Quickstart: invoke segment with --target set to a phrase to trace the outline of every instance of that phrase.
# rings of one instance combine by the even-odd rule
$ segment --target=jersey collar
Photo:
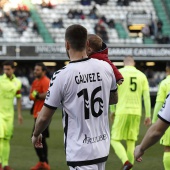
[[[3,76],[4,78],[9,79],[9,76],[8,78],[6,74],[3,74]],[[13,73],[12,77],[13,78],[9,80],[11,80],[16,77],[15,76]]]
[[[89,60],[91,58],[83,58],[83,59],[72,61],[69,62],[71,63],[81,62],[84,61]]]

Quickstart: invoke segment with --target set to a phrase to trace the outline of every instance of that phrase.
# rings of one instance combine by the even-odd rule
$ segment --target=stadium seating
[[[98,21],[98,19],[89,19],[88,15],[95,4],[101,16],[105,15],[104,16],[108,19],[112,19],[116,22],[115,29],[106,28],[109,36],[109,40],[108,43],[113,44],[117,43],[122,44],[131,43],[138,44],[142,44],[144,40],[140,37],[136,38],[129,38],[128,31],[126,27],[126,14],[130,11],[141,11],[152,12],[153,19],[157,18],[155,10],[151,0],[147,0],[139,2],[131,2],[129,6],[117,6],[116,0],[109,0],[107,4],[101,5],[101,6],[92,2],[91,5],[84,6],[80,4],[80,1],[76,0],[69,1],[69,0],[62,1],[57,4],[52,8],[43,8],[33,0],[32,2],[36,7],[37,11],[39,14],[42,20],[45,24],[51,34],[53,39],[58,43],[63,43],[64,39],[64,29],[65,28],[70,25],[76,23],[81,24],[87,28],[90,33],[94,33],[94,29],[95,25]],[[85,14],[85,19],[68,19],[67,14],[70,9],[71,9],[83,10],[84,16]],[[53,28],[52,24],[55,20],[60,18],[64,19],[63,20],[63,21],[64,28]]]
[[[64,36],[65,28],[74,23],[81,24],[87,28],[89,33],[95,33],[94,27],[99,21],[99,19],[90,19],[89,14],[94,6],[98,11],[99,16],[105,16],[107,20],[113,19],[115,23],[115,27],[111,28],[106,25],[106,30],[108,35],[108,44],[151,44],[155,43],[154,37],[144,37],[142,36],[132,37],[127,27],[126,19],[128,12],[139,11],[151,12],[153,21],[160,19],[163,23],[163,35],[170,35],[170,24],[169,20],[167,13],[164,9],[166,5],[166,9],[170,11],[170,5],[169,0],[165,0],[161,1],[157,0],[142,0],[137,2],[135,1],[131,1],[128,6],[121,6],[117,4],[117,0],[109,0],[106,4],[100,5],[96,4],[93,0],[90,5],[82,5],[79,0],[74,0],[50,1],[56,3],[49,7],[42,7],[42,0],[23,0],[22,2],[27,5],[30,11],[31,15],[29,18],[27,29],[24,30],[22,34],[19,33],[14,25],[8,23],[4,20],[2,18],[4,11],[0,10],[0,28],[3,32],[3,36],[0,36],[0,42],[18,42],[27,43],[31,42],[42,43],[42,42],[49,43],[64,43]],[[76,18],[72,19],[68,18],[67,14],[70,9],[75,10],[82,10],[84,14],[84,18]],[[53,27],[53,22],[62,18],[63,24],[62,28]],[[38,33],[33,30],[34,22],[38,27],[39,31]],[[15,4],[15,8],[17,8],[17,4],[21,3],[21,0],[17,0]]]

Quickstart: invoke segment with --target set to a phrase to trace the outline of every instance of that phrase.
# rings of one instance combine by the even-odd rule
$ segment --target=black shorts
[[[42,136],[46,138],[49,138],[50,134],[49,133],[49,126],[42,132]],[[36,119],[35,119],[32,133],[33,134],[35,126]],[[31,134],[31,136],[32,136],[32,135]]]

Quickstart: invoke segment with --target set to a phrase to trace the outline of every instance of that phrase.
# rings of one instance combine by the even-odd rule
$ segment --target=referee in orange
[[[34,119],[36,120],[37,117],[44,103],[44,102],[47,92],[49,86],[50,80],[46,75],[46,66],[42,63],[36,63],[34,70],[34,73],[35,79],[32,84],[31,86],[29,98],[34,101],[32,112]],[[39,162],[33,167],[29,170],[39,170],[41,169],[46,170],[50,170],[50,167],[48,163],[48,149],[46,141],[46,138],[50,137],[49,136],[49,131],[48,127],[47,127],[42,134],[43,136],[43,141],[42,139],[43,147],[44,148],[35,148],[37,155],[39,158]],[[34,131],[34,128],[33,129]]]

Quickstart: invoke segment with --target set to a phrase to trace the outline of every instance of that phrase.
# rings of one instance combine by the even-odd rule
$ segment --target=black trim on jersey
[[[64,128],[65,140],[64,145],[65,143],[65,153],[66,151],[67,143],[67,139],[68,125],[68,115],[65,111],[65,127]],[[63,112],[64,112],[64,111],[63,110]]]
[[[163,121],[168,124],[170,124],[170,122],[166,120],[159,115],[157,116]]]
[[[91,59],[89,58],[85,58],[78,60],[70,61],[70,63],[73,63],[85,61]]]
[[[48,107],[50,109],[56,110],[57,108],[58,107],[54,107],[49,105],[45,103],[44,102],[44,106]]]
[[[77,166],[81,166],[90,165],[96,164],[104,162],[106,162],[108,158],[108,156],[104,157],[92,160],[82,161],[73,161],[75,162],[71,161],[67,161],[67,165],[70,166],[74,167],[73,168]]]
[[[109,91],[112,92],[116,92],[117,91],[117,87],[116,89]]]

